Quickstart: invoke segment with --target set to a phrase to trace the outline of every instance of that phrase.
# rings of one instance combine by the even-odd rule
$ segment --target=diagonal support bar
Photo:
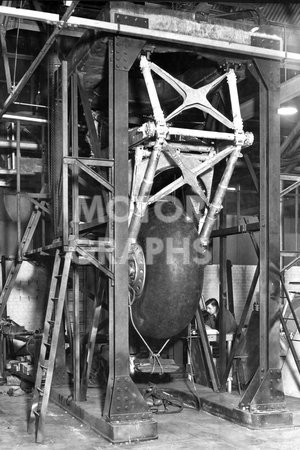
[[[218,154],[207,160],[194,168],[191,169],[191,172],[197,176],[199,176],[208,170],[214,167],[215,165],[228,156],[234,151],[235,147],[233,146],[228,146]],[[153,203],[159,200],[165,196],[168,195],[185,184],[183,176],[181,176],[173,182],[169,184],[169,185],[162,189],[157,193],[149,198],[148,205]]]
[[[113,192],[114,189],[112,184],[106,180],[105,179],[105,178],[98,174],[92,169],[81,162],[80,160],[76,159],[75,162],[77,166],[95,180],[102,185],[111,192]]]
[[[63,31],[65,25],[79,2],[79,0],[74,0],[68,8],[62,18],[59,24],[57,24],[54,30],[47,40],[40,52],[32,63],[28,70],[26,72],[5,101],[1,110],[0,111],[0,119],[9,107],[17,98],[34,72],[50,49],[52,45],[55,41],[57,36]]]
[[[78,246],[77,245],[76,250],[79,254],[85,258],[92,264],[102,271],[105,275],[112,279],[114,278],[114,276],[112,272],[101,264],[95,257],[90,254],[80,246]]]

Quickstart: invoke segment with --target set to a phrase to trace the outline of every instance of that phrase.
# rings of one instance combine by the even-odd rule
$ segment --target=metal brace
[[[197,175],[196,175],[189,169],[186,166],[183,162],[180,156],[180,151],[171,148],[168,145],[166,149],[168,153],[180,169],[185,183],[189,184],[192,188],[199,196],[205,203],[208,207],[209,205],[208,200],[203,190],[199,184],[197,180]]]

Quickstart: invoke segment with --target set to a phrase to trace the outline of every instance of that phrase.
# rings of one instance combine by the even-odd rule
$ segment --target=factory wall
[[[45,303],[47,298],[49,282],[49,277],[46,268],[31,264],[31,262],[23,261],[15,284],[12,290],[7,306],[7,315],[14,321],[20,325],[25,327],[27,331],[34,331],[43,328],[45,309]]]

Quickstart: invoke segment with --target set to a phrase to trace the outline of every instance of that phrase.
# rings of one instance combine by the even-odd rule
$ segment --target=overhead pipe
[[[15,151],[17,148],[17,141],[9,140],[0,140],[0,150],[7,150],[7,151],[11,150]],[[20,149],[23,150],[28,150],[37,151],[41,149],[41,148],[39,144],[35,142],[27,142],[21,141],[20,144]]]

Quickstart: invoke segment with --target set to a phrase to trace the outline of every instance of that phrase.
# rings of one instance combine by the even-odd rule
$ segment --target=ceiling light
[[[283,116],[287,116],[296,114],[298,111],[298,109],[294,106],[284,106],[279,108],[278,109],[278,114]]]

